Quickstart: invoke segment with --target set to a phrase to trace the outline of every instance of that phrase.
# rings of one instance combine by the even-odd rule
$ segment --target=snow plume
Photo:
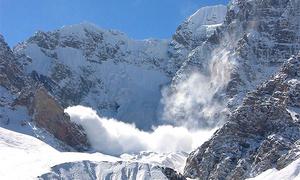
[[[137,129],[134,125],[125,123],[114,119],[110,119],[103,117],[99,117],[96,112],[90,108],[79,106],[72,107],[68,107],[65,112],[70,115],[72,121],[79,124],[83,127],[92,146],[97,151],[113,155],[120,155],[124,153],[136,153],[142,151],[167,152],[172,152],[181,151],[190,152],[195,148],[201,145],[205,141],[209,139],[215,130],[205,131],[190,131],[184,127],[162,126],[154,128],[152,132],[147,132]]]
[[[187,127],[208,128],[216,127],[220,123],[222,122],[223,115],[227,111],[225,106],[222,101],[222,92],[230,80],[230,76],[233,65],[229,60],[229,52],[225,50],[220,50],[215,52],[208,64],[204,69],[208,69],[208,73],[192,72],[194,73],[186,72],[185,76],[188,77],[179,81],[170,88],[164,89],[162,93],[163,94],[162,103],[164,106],[163,115],[162,119],[177,125],[183,125]]]

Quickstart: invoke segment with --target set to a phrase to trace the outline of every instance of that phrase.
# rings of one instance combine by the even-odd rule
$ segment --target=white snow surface
[[[195,25],[195,26],[208,25],[213,25],[223,23],[227,11],[227,7],[225,5],[221,5],[221,4],[219,5],[203,7],[196,11],[193,15],[188,18],[188,21]]]
[[[125,162],[121,161],[117,162],[102,162],[81,161],[79,162],[74,162],[64,163],[53,167],[51,172],[43,175],[39,178],[46,180],[59,179],[94,180],[94,179],[101,180],[107,179],[116,180],[167,180],[167,177],[163,173],[160,167],[151,164],[147,164],[135,162]]]
[[[64,162],[77,161],[87,160],[96,161],[111,161],[113,162],[121,159],[99,153],[87,154],[89,153],[62,152],[60,152],[43,142],[34,137],[14,132],[0,127],[0,134],[1,132],[0,141],[0,175],[1,179],[33,179],[39,175],[46,172],[50,170],[50,167]],[[18,173],[15,173],[17,169]]]
[[[188,34],[191,36],[186,40],[191,40],[191,39],[195,42],[193,43],[198,43],[197,41],[201,42],[206,38],[210,36],[215,32],[216,28],[222,25],[225,19],[225,18],[227,11],[227,6],[223,5],[219,5],[203,7],[198,10],[192,15],[188,18],[185,21],[181,26],[180,30],[175,33],[181,34],[185,36],[184,34]]]
[[[298,159],[293,162],[286,167],[280,170],[274,169],[276,168],[270,169],[253,178],[247,179],[250,180],[300,180],[300,159]]]
[[[188,156],[188,153],[184,152],[161,153],[154,152],[148,151],[143,151],[137,154],[122,154],[120,157],[125,160],[136,161],[153,164],[156,165],[162,165],[174,169],[178,172],[182,173],[183,174],[185,163]]]
[[[121,179],[119,176],[124,169],[139,175],[137,179],[166,179],[160,171],[155,166],[157,165],[170,167],[169,164],[165,163],[165,156],[156,154],[152,156],[150,151],[147,155],[149,159],[133,158],[129,157],[129,155],[123,155],[128,158],[120,158],[107,155],[100,153],[89,153],[67,152],[61,152],[51,147],[47,144],[34,137],[8,130],[0,127],[0,173],[1,179],[19,180],[35,179],[41,175],[50,172],[51,167],[64,163],[73,162],[76,164],[71,168],[76,169],[84,161],[89,161],[97,163],[97,168],[93,169],[98,173],[98,179],[105,179],[105,176],[109,177],[113,175],[114,179]],[[180,164],[185,155],[181,153],[177,155],[173,154],[168,156],[168,163],[177,164],[173,161],[179,161]],[[146,155],[138,155],[135,157],[141,157]],[[81,174],[83,178],[85,174]]]

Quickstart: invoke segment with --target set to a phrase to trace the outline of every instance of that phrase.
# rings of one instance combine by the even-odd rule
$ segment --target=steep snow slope
[[[192,48],[192,49],[200,45],[209,37],[214,33],[217,27],[218,27],[224,22],[227,10],[227,7],[224,5],[218,5],[214,6],[202,7],[186,20],[177,28],[176,32],[173,37],[175,41],[184,46],[188,48]]]
[[[133,41],[120,32],[103,30],[98,28],[93,25],[84,23],[79,25],[67,26],[55,31],[46,33],[39,32],[32,37],[27,41],[17,46],[14,50],[19,62],[23,65],[24,71],[38,81],[43,82],[45,87],[65,106],[82,104],[97,109],[100,113],[110,117],[114,117],[127,122],[135,122],[139,127],[147,129],[156,122],[156,108],[158,105],[160,97],[160,88],[170,80],[169,73],[167,55],[168,42],[155,40]]]
[[[0,128],[1,137],[0,138],[0,175],[1,179],[34,179],[37,177],[50,171],[52,166],[56,166],[51,170],[60,171],[61,177],[75,177],[80,178],[87,177],[88,174],[95,173],[97,178],[100,180],[105,178],[122,179],[127,175],[129,179],[167,179],[163,172],[163,168],[158,166],[168,166],[168,164],[165,165],[159,158],[149,158],[149,160],[141,162],[137,159],[132,159],[128,158],[124,160],[120,158],[110,156],[99,153],[89,153],[60,152],[41,141],[33,137],[7,130],[3,128]],[[42,178],[51,179],[51,173],[42,176]],[[83,167],[88,163],[92,164],[92,168]],[[66,164],[59,165],[59,164],[64,163]],[[64,171],[60,169],[67,169]],[[89,179],[93,179],[91,176]]]
[[[13,108],[11,107],[15,98],[17,97],[20,90],[20,88],[24,87],[24,82],[21,78],[22,74],[17,62],[12,51],[8,46],[3,37],[0,34],[0,126],[9,125],[12,129],[18,123],[22,123],[21,121],[28,119],[27,110],[25,107],[19,107]]]
[[[56,133],[51,134],[44,130],[37,127],[35,121],[36,120],[34,116],[38,115],[37,110],[34,106],[33,97],[35,93],[35,89],[38,87],[38,83],[34,82],[31,78],[23,74],[20,68],[15,56],[2,36],[0,36],[0,127],[2,127],[18,132],[33,136],[38,137],[52,146],[58,149],[63,150],[68,150],[73,149],[63,143],[69,144],[66,142],[62,143],[57,139],[53,137],[58,135]],[[47,103],[47,108],[51,110],[51,106],[47,100],[45,96],[39,99],[41,100],[36,99],[37,101]],[[44,112],[43,119],[44,121],[49,114]],[[44,129],[51,130],[46,127],[52,127],[48,123],[47,126],[43,126]],[[56,103],[52,104],[52,108],[60,106]],[[63,122],[63,119],[60,119],[55,116],[56,119],[59,119],[59,122]],[[70,137],[73,135],[69,134],[67,135]],[[78,133],[75,138],[78,138]],[[55,127],[55,129],[61,129],[56,127]],[[72,126],[70,123],[68,126]],[[35,112],[33,116],[34,110]]]

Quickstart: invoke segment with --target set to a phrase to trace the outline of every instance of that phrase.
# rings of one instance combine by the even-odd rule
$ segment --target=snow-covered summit
[[[203,7],[201,8],[188,18],[178,27],[176,32],[174,36],[173,37],[177,42],[187,47],[191,48],[195,48],[195,47],[200,45],[206,39],[213,34],[217,27],[221,25],[224,22],[227,10],[227,7],[224,5],[214,5],[216,6],[211,6]]]
[[[216,6],[211,6],[203,7],[198,10],[186,20],[190,23],[190,24],[195,26],[208,25],[213,25],[223,23],[227,10],[227,6],[223,5],[214,5]]]

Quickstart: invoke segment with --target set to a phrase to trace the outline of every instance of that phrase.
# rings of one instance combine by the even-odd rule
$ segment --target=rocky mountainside
[[[230,77],[223,89],[217,86],[215,95],[228,105],[225,106],[230,109],[229,117],[225,118],[225,124],[215,134],[211,139],[189,155],[185,171],[185,176],[203,179],[243,179],[249,177],[253,177],[266,170],[274,167],[281,169],[298,157],[299,145],[299,91],[298,87],[299,79],[299,68],[300,20],[300,1],[286,0],[270,1],[266,0],[246,1],[235,0],[230,3],[225,22],[216,34],[213,42],[209,40],[202,45],[208,49],[226,49],[227,59],[234,65],[230,67]],[[260,82],[266,80],[277,71],[279,71],[274,77],[262,84]],[[249,94],[247,93],[257,86],[257,90]],[[198,51],[203,54],[203,46]],[[284,63],[280,71],[277,69]],[[189,69],[190,65],[184,68]],[[216,72],[212,70],[208,73]]]
[[[190,90],[183,89],[184,95],[186,99],[190,99],[188,104],[173,102],[166,107],[170,109],[177,109],[167,114],[167,119],[182,121],[197,122],[198,126],[214,126],[221,121],[220,115],[228,114],[238,106],[247,92],[254,90],[256,86],[269,78],[272,74],[276,73],[283,62],[299,51],[300,38],[299,31],[300,24],[299,5],[299,1],[287,0],[270,1],[268,0],[243,1],[234,0],[230,2],[224,23],[210,36],[198,46],[191,51],[182,65],[176,73],[172,80],[170,94],[182,95],[182,86],[179,85],[190,81],[193,85],[187,84]],[[194,73],[198,76],[190,76]],[[200,98],[195,98],[195,94]],[[227,109],[230,111],[223,111]]]
[[[23,83],[20,76],[22,75],[22,74],[17,62],[13,53],[6,43],[5,42],[4,38],[1,34],[0,37],[0,71],[1,69],[0,84],[1,86],[7,89],[9,89],[13,92],[19,91],[22,86],[24,86],[24,81]]]
[[[155,111],[160,99],[160,88],[170,80],[170,74],[174,71],[169,63],[167,54],[168,42],[157,40],[134,41],[128,38],[122,33],[115,31],[102,30],[91,24],[84,23],[77,25],[64,27],[61,29],[51,32],[38,32],[28,40],[18,45],[14,48],[14,52],[18,60],[22,65],[24,72],[43,84],[45,88],[55,96],[64,107],[81,104],[97,109],[99,113],[109,117],[113,117],[128,122],[135,122],[138,127],[148,129],[155,123],[156,116]]]
[[[286,61],[278,74],[269,80],[259,86],[257,90],[248,94],[239,108],[233,112],[224,126],[217,131],[211,139],[189,155],[185,169],[185,175],[193,178],[198,177],[202,179],[242,179],[255,176],[268,169],[275,167],[279,169],[283,168],[294,160],[298,159],[300,155],[299,143],[300,137],[300,121],[299,117],[300,109],[299,89],[300,85],[300,54]]]
[[[0,74],[1,78],[0,90],[1,94],[0,109],[0,122],[1,126],[15,131],[39,137],[59,149],[69,149],[68,145],[78,150],[83,150],[88,148],[89,144],[83,129],[79,126],[71,122],[69,117],[65,115],[64,110],[60,104],[50,95],[41,82],[36,81],[26,74],[23,73],[21,68],[13,53],[8,46],[2,37],[0,39],[0,49],[1,70]]]

